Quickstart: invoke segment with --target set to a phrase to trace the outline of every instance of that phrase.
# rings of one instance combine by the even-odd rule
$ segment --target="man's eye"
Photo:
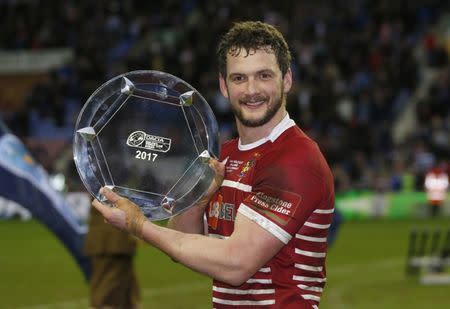
[[[271,77],[272,76],[268,73],[261,73],[260,75],[261,79],[265,80],[266,79],[270,79]]]
[[[239,82],[244,80],[243,76],[235,76],[231,78],[233,79],[232,80],[236,82]]]

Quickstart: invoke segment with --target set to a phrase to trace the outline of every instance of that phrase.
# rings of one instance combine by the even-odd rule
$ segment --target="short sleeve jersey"
[[[221,153],[221,160],[228,158],[226,165],[225,178],[220,189],[213,197],[206,211],[209,236],[225,239],[233,233],[235,216],[242,215],[255,222],[285,244],[281,250],[245,283],[237,288],[216,280],[213,283],[213,307],[217,309],[222,308],[317,308],[326,280],[325,262],[327,247],[326,239],[334,210],[334,197],[333,178],[330,170],[316,143],[306,136],[287,115],[273,130],[269,136],[252,144],[241,145],[237,139],[230,141],[223,145]]]

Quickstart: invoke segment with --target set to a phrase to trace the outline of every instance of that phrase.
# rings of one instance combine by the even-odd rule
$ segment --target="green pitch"
[[[343,224],[334,247],[330,249],[327,262],[328,272],[328,281],[321,303],[321,309],[360,308],[409,308],[450,308],[449,286],[423,286],[404,275],[408,234],[411,227],[415,226],[432,228],[441,227],[450,228],[448,219],[435,220],[348,222]],[[87,285],[75,263],[58,240],[37,222],[0,221],[1,246],[0,263],[0,308],[42,309],[53,308],[88,308]],[[136,266],[142,290],[142,308],[174,308],[178,309],[211,308],[210,279],[197,274],[173,262],[163,254],[146,245],[141,245],[138,251]]]

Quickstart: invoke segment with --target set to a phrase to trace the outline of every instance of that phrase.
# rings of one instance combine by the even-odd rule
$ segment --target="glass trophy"
[[[214,178],[214,172],[208,165],[209,160],[218,156],[219,147],[217,122],[209,105],[199,92],[183,80],[167,73],[155,71],[133,71],[113,78],[101,86],[92,94],[83,107],[78,117],[74,137],[74,161],[82,181],[91,195],[102,202],[107,200],[98,192],[102,186],[106,186],[118,194],[131,200],[141,208],[145,216],[152,221],[165,219],[175,215],[195,204],[207,190]]]

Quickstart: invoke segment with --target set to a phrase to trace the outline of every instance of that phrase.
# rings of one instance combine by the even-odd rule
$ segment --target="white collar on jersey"
[[[293,126],[295,126],[295,122],[289,117],[289,114],[286,114],[286,115],[279,124],[276,125],[273,129],[269,135],[252,143],[243,145],[239,137],[238,144],[238,149],[242,151],[250,150],[259,146],[270,140],[272,142],[273,142],[285,131],[289,128]]]

